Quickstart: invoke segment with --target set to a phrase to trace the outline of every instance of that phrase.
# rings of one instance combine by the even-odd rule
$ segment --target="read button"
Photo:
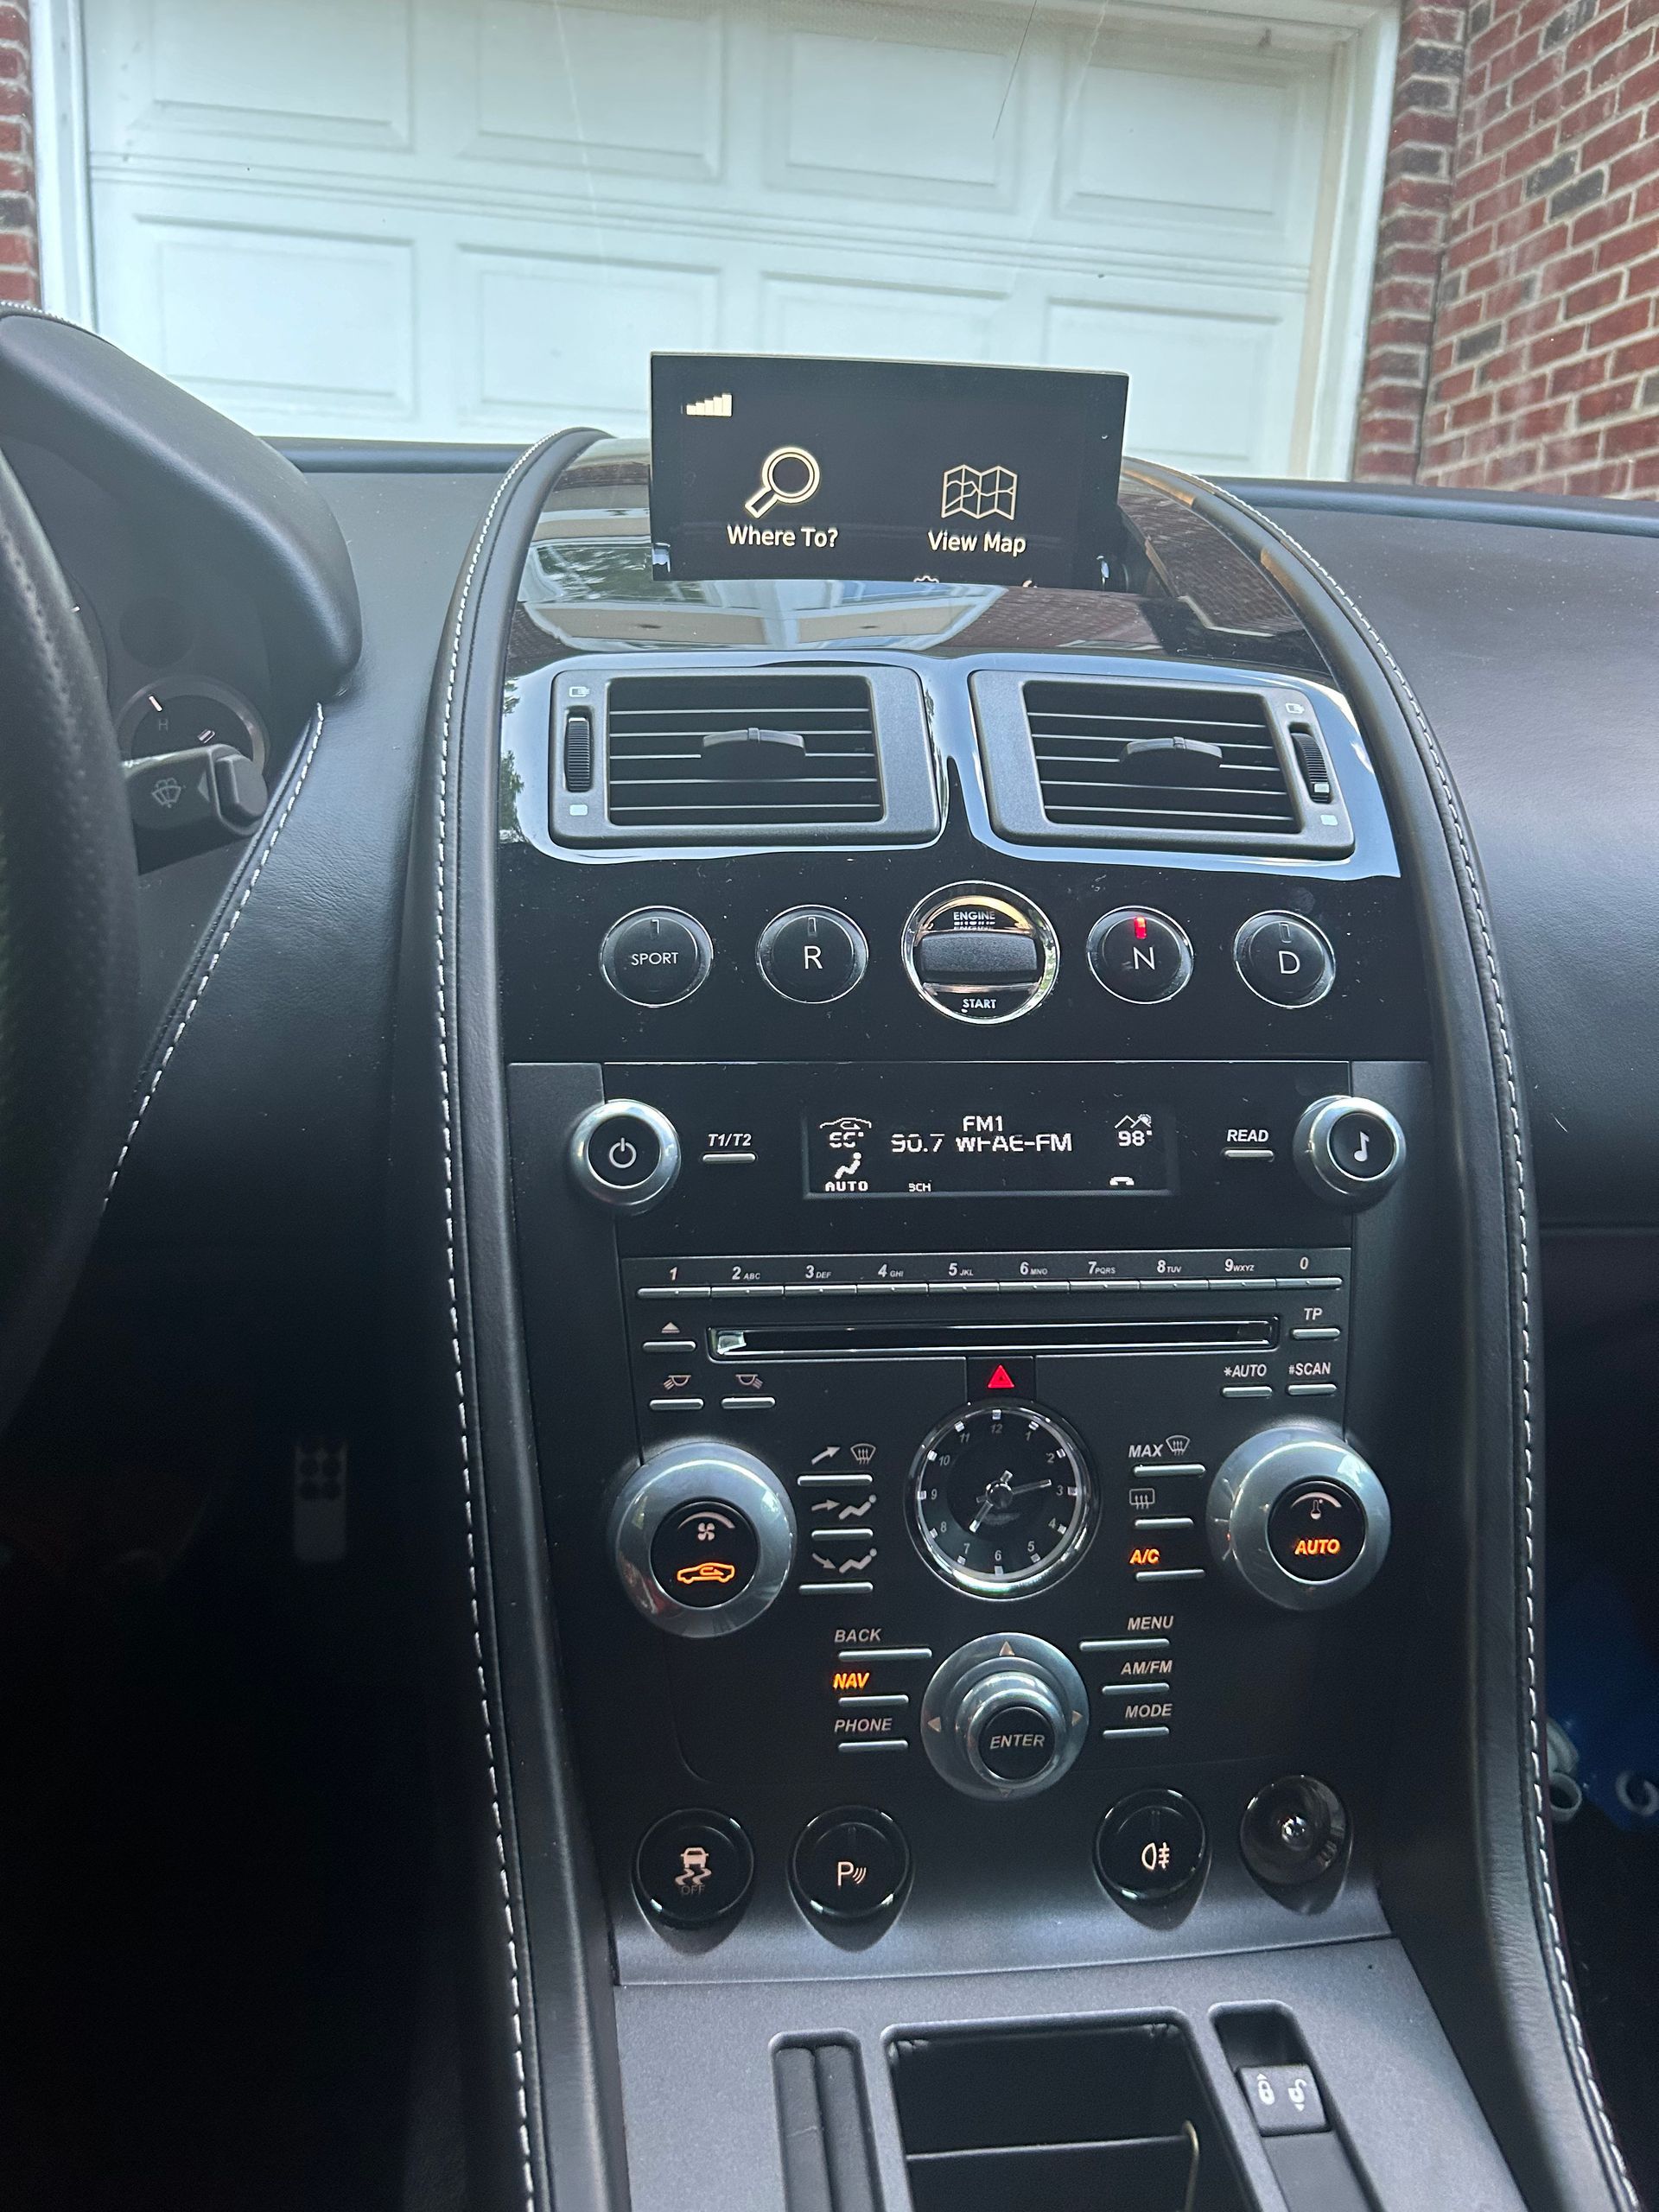
[[[1299,1580],[1313,1583],[1330,1581],[1353,1567],[1363,1545],[1367,1525],[1365,1512],[1358,1499],[1345,1488],[1312,1481],[1288,1491],[1274,1508],[1268,1519],[1268,1542],[1274,1557],[1285,1572]]]

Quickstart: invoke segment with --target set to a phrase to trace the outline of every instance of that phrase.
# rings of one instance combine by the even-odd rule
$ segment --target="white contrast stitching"
[[[1346,612],[1389,669],[1407,702],[1434,772],[1454,835],[1468,897],[1478,929],[1497,1020],[1519,1224],[1522,1328],[1522,1412],[1524,1582],[1524,1656],[1535,1866],[1548,1922],[1548,1938],[1559,1979],[1558,2010],[1565,2020],[1582,2089],[1587,2095],[1627,2203],[1638,2209],[1640,2202],[1606,2109],[1585,2037],[1562,1937],[1550,1863],[1538,1662],[1535,1460],[1528,1202],[1518,1083],[1497,960],[1460,804],[1433,728],[1397,661],[1363,611],[1318,560],[1290,534],[1237,497],[1196,477],[1214,495],[1236,506],[1291,548]]]
[[[451,1348],[454,1366],[461,1462],[463,1481],[467,1580],[475,1672],[484,1728],[496,1858],[507,1951],[520,2157],[524,2203],[535,2212],[536,2186],[531,2143],[519,1967],[519,1941],[509,1873],[498,1771],[497,1729],[491,1706],[481,1630],[475,1538],[472,1448],[461,1340],[456,1255],[453,1084],[448,1013],[447,839],[450,737],[466,609],[495,514],[518,476],[553,442],[550,437],[522,454],[496,491],[475,539],[458,602],[447,671],[438,780],[436,837],[436,928],[437,1039],[440,1060],[447,1280]]]
[[[311,733],[298,772],[237,901],[223,927],[158,1059],[125,1135],[106,1185],[105,1202],[106,1207],[130,1152],[175,1053],[235,931],[306,781],[324,727],[324,709],[320,702],[315,709]]]

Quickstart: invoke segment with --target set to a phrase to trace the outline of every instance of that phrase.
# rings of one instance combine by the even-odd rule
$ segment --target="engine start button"
[[[657,1531],[651,1548],[652,1572],[661,1588],[678,1604],[701,1611],[730,1603],[747,1587],[759,1563],[759,1545],[753,1525],[742,1513],[719,1501],[697,1501],[669,1513]]]
[[[1313,1583],[1330,1581],[1349,1570],[1357,1560],[1365,1539],[1367,1522],[1364,1509],[1354,1494],[1344,1487],[1312,1480],[1287,1491],[1272,1510],[1268,1524],[1268,1542],[1274,1557],[1286,1573],[1300,1580]]]
[[[908,979],[928,1004],[952,1018],[981,1025],[1007,1021],[1031,1011],[1046,997],[1058,974],[1058,944],[1052,925],[1034,902],[1003,887],[964,882],[935,893],[914,910],[905,925],[900,950]]]

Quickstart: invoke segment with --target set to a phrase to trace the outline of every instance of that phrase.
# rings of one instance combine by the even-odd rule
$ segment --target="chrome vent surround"
[[[1282,686],[1039,677],[982,671],[972,682],[993,821],[1002,834],[1020,842],[1342,855],[1352,850],[1353,836],[1317,716],[1306,696]]]
[[[591,663],[570,664],[556,682],[551,708],[554,836],[569,844],[762,844],[927,836],[938,828],[938,803],[919,685],[908,671],[858,668],[685,669],[640,671],[636,660],[626,671],[606,672]],[[592,759],[586,779],[570,764],[583,761],[585,741],[570,747],[571,716],[592,727]]]

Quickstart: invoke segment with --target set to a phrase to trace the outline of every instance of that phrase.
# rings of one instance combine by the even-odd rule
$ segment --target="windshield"
[[[1629,341],[1648,327],[1659,268],[1623,273],[1655,211],[1618,170],[1641,154],[1642,113],[1606,151],[1587,131],[1624,109],[1653,32],[1611,33],[1590,0],[1539,30],[1514,0],[1412,9],[1402,42],[1395,10],[1363,0],[1280,0],[1260,14],[1229,0],[1171,8],[1138,0],[36,0],[34,67],[43,296],[250,426],[275,435],[518,444],[567,423],[637,436],[645,429],[652,351],[760,352],[1122,370],[1130,376],[1128,450],[1211,474],[1406,475],[1610,491],[1640,489],[1639,437],[1623,417],[1656,412]],[[1587,318],[1636,297],[1643,310],[1602,336]],[[1553,414],[1554,364],[1580,353]],[[1548,354],[1539,332],[1576,321]]]

